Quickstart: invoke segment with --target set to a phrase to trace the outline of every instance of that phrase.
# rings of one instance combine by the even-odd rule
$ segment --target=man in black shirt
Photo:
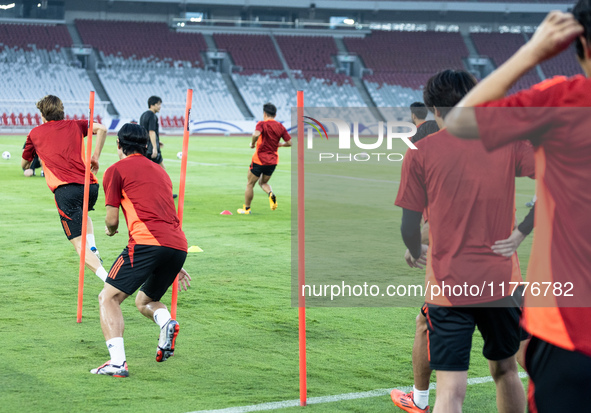
[[[163,161],[160,149],[159,134],[159,128],[158,117],[155,115],[160,111],[162,104],[162,99],[157,96],[151,96],[148,100],[148,104],[149,110],[146,111],[141,115],[139,124],[147,130],[149,134],[148,148],[147,146],[146,157],[159,164],[164,168]]]
[[[149,159],[158,164],[164,169],[163,159],[160,151],[161,144],[159,140],[159,126],[158,117],[155,115],[160,111],[162,104],[162,99],[157,96],[151,96],[148,100],[148,104],[149,110],[146,111],[141,115],[139,124],[148,131],[149,139],[145,156]],[[177,194],[173,194],[173,198],[177,198]]]
[[[417,128],[417,132],[411,139],[412,142],[415,143],[421,139],[440,130],[435,120],[431,120],[427,121],[425,120],[428,114],[428,110],[424,103],[420,102],[415,102],[410,105],[411,114],[411,118],[413,123]]]

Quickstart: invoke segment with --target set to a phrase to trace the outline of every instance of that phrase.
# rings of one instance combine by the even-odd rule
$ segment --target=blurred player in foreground
[[[521,338],[519,324],[521,311],[518,297],[511,296],[511,289],[488,291],[474,295],[472,286],[483,287],[483,283],[505,284],[522,281],[516,256],[509,258],[493,254],[491,248],[495,241],[506,238],[513,231],[516,176],[534,176],[533,151],[530,144],[518,143],[490,155],[477,143],[460,141],[444,129],[419,141],[416,150],[408,150],[403,163],[400,187],[395,204],[403,208],[401,233],[415,263],[427,252],[427,285],[440,287],[440,293],[433,295],[433,286],[426,294],[426,315],[428,327],[429,366],[437,373],[437,394],[434,412],[461,413],[466,391],[472,334],[477,326],[484,338],[483,355],[488,359],[490,371],[497,388],[497,408],[502,413],[517,412],[522,413],[525,407],[525,395],[518,374],[515,356],[519,348]],[[440,127],[444,127],[444,120],[449,111],[476,83],[475,77],[464,71],[446,70],[435,75],[428,81],[424,91],[425,103],[433,112]],[[420,223],[423,211],[429,207],[429,248],[421,244]],[[470,285],[470,293],[456,293],[456,286]],[[394,391],[391,398],[396,402]],[[448,285],[448,292],[442,287]],[[497,168],[495,173],[488,172]]]
[[[278,147],[291,147],[291,137],[283,125],[275,120],[277,109],[272,103],[266,103],[263,107],[263,121],[258,122],[252,136],[250,148],[255,148],[255,152],[253,156],[247,176],[247,184],[245,192],[245,202],[242,208],[237,209],[238,214],[251,214],[251,203],[254,196],[254,187],[258,180],[260,187],[268,194],[271,211],[277,209],[277,198],[268,182],[276,167],[278,162],[278,155],[277,151]],[[285,143],[279,143],[282,138]]]
[[[160,334],[155,361],[162,362],[174,354],[175,341],[179,331],[179,324],[171,316],[165,304],[159,301],[179,274],[179,290],[188,288],[191,278],[182,267],[187,256],[187,240],[181,228],[172,199],[172,183],[164,169],[147,159],[145,155],[148,138],[145,128],[135,124],[125,124],[118,133],[118,151],[120,160],[105,171],[103,181],[107,213],[106,218],[106,235],[111,236],[116,235],[119,224],[119,206],[123,208],[129,231],[129,243],[112,266],[99,299],[101,325],[111,359],[90,373],[124,377],[129,377],[123,340],[124,322],[120,306],[123,301],[141,287],[134,302],[144,316],[155,321],[160,326]]]
[[[88,121],[64,120],[64,109],[62,101],[57,96],[47,95],[36,104],[41,113],[43,124],[32,129],[27,138],[23,152],[21,164],[24,171],[30,169],[37,154],[43,163],[46,182],[54,196],[64,233],[80,255],[82,227],[85,168],[83,141],[88,132]],[[97,141],[91,161],[89,200],[88,210],[92,211],[97,199],[99,186],[95,174],[99,168],[99,158],[106,139],[107,128],[100,123],[93,123],[93,134],[97,134]],[[85,263],[103,282],[107,275],[97,250],[94,236],[92,220],[88,216],[87,227],[87,252],[85,256]]]
[[[535,148],[536,170],[536,227],[527,278],[530,285],[542,287],[542,291],[526,289],[523,324],[532,337],[526,352],[526,365],[530,380],[528,396],[529,412],[570,412],[588,410],[591,403],[591,304],[591,193],[588,189],[591,185],[591,79],[591,0],[579,0],[572,13],[550,12],[532,38],[509,59],[468,94],[450,114],[449,132],[465,139],[479,139],[488,150],[501,150],[519,140],[530,140]],[[557,77],[510,96],[504,97],[513,84],[532,68],[564,51],[575,40],[577,58],[586,76]]]

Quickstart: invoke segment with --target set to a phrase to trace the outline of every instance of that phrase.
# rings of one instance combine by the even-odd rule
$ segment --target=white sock
[[[87,234],[86,237],[87,242],[87,246],[89,249],[96,248],[96,244],[94,235],[92,234]]]
[[[104,282],[105,282],[108,275],[107,271],[103,268],[105,267],[100,266],[97,270],[95,274]]]
[[[123,337],[116,337],[106,341],[106,344],[110,353],[111,360],[111,364],[119,366],[123,365],[126,360],[124,346],[124,342]]]
[[[171,319],[171,315],[167,309],[165,308],[160,308],[155,311],[153,316],[154,320],[160,327],[161,328]]]
[[[413,384],[413,400],[416,406],[420,408],[420,409],[424,409],[428,406],[429,400],[429,389],[425,390],[417,390],[417,389]]]

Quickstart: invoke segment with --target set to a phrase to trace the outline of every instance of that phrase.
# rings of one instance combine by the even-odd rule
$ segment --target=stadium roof
[[[441,11],[484,12],[527,13],[546,13],[553,10],[560,10],[565,11],[572,6],[574,0],[556,0],[552,3],[542,2],[538,0],[522,0],[501,2],[497,1],[478,1],[474,0],[452,1],[426,1],[422,0],[412,1],[401,1],[379,0],[366,1],[358,0],[293,0],[282,2],[275,0],[226,0],[222,1],[204,0],[101,0],[109,3],[138,2],[169,3],[183,5],[225,6],[244,7],[260,7],[298,9],[307,9],[312,8],[319,9],[371,11]]]

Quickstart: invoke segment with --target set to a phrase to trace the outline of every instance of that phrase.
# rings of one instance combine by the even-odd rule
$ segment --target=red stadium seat
[[[3,113],[2,116],[2,124],[6,126],[10,124],[9,123],[8,117],[6,113]]]
[[[40,115],[38,114],[40,113],[35,113],[34,117],[35,123],[36,125],[40,125],[42,124],[42,120]]]
[[[100,115],[97,115],[96,117],[97,123],[101,123],[102,125],[102,119]]]
[[[33,117],[30,113],[27,113],[26,117],[27,121],[27,125],[30,126],[34,126],[34,122]]]
[[[16,126],[18,125],[18,121],[16,115],[13,113],[11,113],[10,116],[10,123],[12,126]]]

